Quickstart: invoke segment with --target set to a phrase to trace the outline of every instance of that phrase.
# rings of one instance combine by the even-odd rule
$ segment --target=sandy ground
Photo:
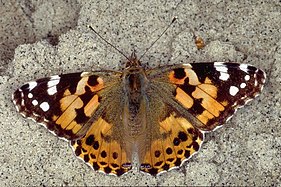
[[[219,0],[211,1],[132,1],[128,0],[120,1],[67,1],[53,0],[46,3],[34,0],[32,4],[9,1],[1,6],[1,25],[0,35],[3,47],[10,45],[9,52],[1,50],[2,59],[0,73],[0,104],[1,108],[0,115],[0,158],[1,169],[0,186],[39,185],[87,186],[98,185],[233,185],[277,185],[281,185],[281,108],[280,104],[281,92],[281,42],[280,38],[281,26],[281,1],[246,1],[242,3]],[[95,172],[73,156],[67,142],[61,140],[49,133],[46,129],[30,120],[25,119],[17,113],[11,99],[13,91],[27,81],[51,75],[95,69],[118,69],[124,57],[100,40],[86,25],[91,25],[106,39],[129,56],[134,48],[140,56],[145,50],[158,36],[170,22],[175,15],[179,19],[144,57],[142,61],[153,67],[160,64],[183,63],[206,61],[231,61],[249,63],[263,69],[267,74],[268,78],[263,91],[260,96],[238,112],[223,128],[208,134],[200,152],[180,168],[155,177],[139,172],[136,168],[131,172],[121,177],[109,176]],[[203,38],[207,47],[197,50],[192,33]]]

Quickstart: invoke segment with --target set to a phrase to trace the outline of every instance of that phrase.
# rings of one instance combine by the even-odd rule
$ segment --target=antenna
[[[149,50],[150,49],[151,49],[156,42],[162,37],[171,26],[177,19],[177,17],[174,17],[171,22],[166,28],[154,42],[147,48],[146,49],[144,53],[140,56],[139,60],[141,60],[141,59]]]
[[[131,61],[123,52],[116,47],[101,36],[96,30],[91,27],[93,26],[88,25],[88,26],[95,34],[101,38],[104,42],[112,47],[121,54],[129,61]]]
[[[88,25],[88,26],[97,36],[101,38],[104,42],[112,47],[121,54],[129,61],[131,61],[131,59],[126,56],[123,52],[116,47],[101,36],[92,26]],[[147,53],[149,49],[151,49],[156,42],[162,37],[171,26],[177,19],[177,17],[174,17],[171,22],[166,28],[154,42],[147,48],[146,49],[144,53],[143,53],[139,59],[139,60]]]

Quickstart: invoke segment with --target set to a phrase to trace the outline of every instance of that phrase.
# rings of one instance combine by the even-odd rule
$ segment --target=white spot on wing
[[[238,93],[239,89],[235,86],[231,86],[229,90],[230,95],[234,96]]]
[[[47,87],[52,87],[57,85],[59,83],[60,79],[55,79],[57,80],[50,80],[47,85],[49,86]]]
[[[220,72],[225,72],[226,73],[228,69],[226,66],[220,65],[222,66],[215,66],[216,70]]]
[[[188,63],[187,64],[183,64],[183,66],[186,66],[188,68],[192,68],[192,65]]]
[[[57,93],[57,89],[56,86],[60,81],[60,77],[57,75],[53,76],[52,76],[50,81],[47,83],[47,87],[48,87],[47,91],[49,95],[55,95],[53,94]]]
[[[214,62],[215,67],[216,66],[219,66],[224,64],[224,62]]]
[[[241,83],[240,86],[240,88],[245,88],[246,86],[246,84],[245,83]]]
[[[21,106],[25,106],[24,101],[24,99],[22,97]]]
[[[55,95],[53,94],[57,93],[57,89],[56,86],[54,86],[50,88],[47,90],[48,95],[49,94],[50,95]]]
[[[229,74],[228,73],[220,72],[220,77],[219,78],[220,80],[224,80],[224,81],[228,80],[229,76]]]
[[[214,65],[215,69],[219,72],[220,72],[220,76],[219,79],[225,81],[229,79],[230,75],[228,73],[228,69],[224,64],[223,62],[215,62]]]
[[[37,100],[33,100],[32,103],[34,106],[38,105],[38,101]]]
[[[244,80],[245,78],[245,82],[246,81],[250,80],[250,76],[249,75],[245,75]]]
[[[82,72],[80,76],[82,77],[90,75],[90,73],[88,72]]]
[[[36,87],[37,86],[37,82],[33,81],[34,82],[30,82],[28,83],[29,87],[28,85],[29,92],[30,91]]]
[[[54,80],[58,79],[59,81],[60,77],[59,75],[53,75],[55,76],[51,76],[50,79],[50,80]]]
[[[26,113],[21,112],[20,114],[24,117],[26,118],[26,116],[27,118]]]
[[[33,94],[32,93],[28,93],[28,98],[33,98]]]
[[[248,65],[246,64],[240,64],[239,66],[240,70],[244,71],[244,72],[248,73]]]
[[[50,107],[48,103],[46,102],[44,102],[39,105],[39,106],[44,112],[48,111]]]
[[[255,78],[254,86],[257,86],[258,84],[258,82]]]

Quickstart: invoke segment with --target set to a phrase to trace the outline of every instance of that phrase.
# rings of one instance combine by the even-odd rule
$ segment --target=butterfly
[[[218,128],[231,118],[235,111],[257,96],[261,92],[267,75],[261,70],[251,65],[226,62],[214,62],[168,65],[152,68],[148,68],[142,65],[134,51],[127,61],[124,68],[119,71],[110,71],[112,70],[62,74],[36,80],[25,84],[14,92],[13,101],[17,109],[22,115],[42,124],[51,132],[57,136],[69,141],[75,155],[89,165],[92,169],[119,176],[132,169],[132,154],[137,152],[140,171],[155,175],[180,166],[199,150],[204,140],[204,134]]]

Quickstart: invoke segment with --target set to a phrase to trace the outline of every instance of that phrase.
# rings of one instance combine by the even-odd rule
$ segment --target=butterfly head
[[[141,63],[138,58],[134,50],[131,55],[128,59],[128,60],[125,65],[126,70],[127,69],[134,68],[138,68],[142,67]]]

